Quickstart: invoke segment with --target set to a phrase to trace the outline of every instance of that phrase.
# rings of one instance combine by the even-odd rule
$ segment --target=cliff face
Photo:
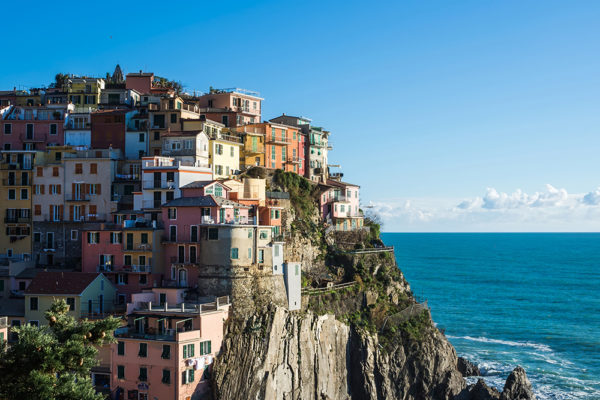
[[[277,189],[277,185],[290,193],[291,200],[285,207],[283,223],[286,236],[286,260],[302,262],[303,283],[307,290],[304,294],[302,311],[290,312],[279,305],[278,286],[267,280],[255,279],[253,284],[239,284],[234,292],[234,312],[228,323],[224,343],[213,369],[213,397],[217,400],[241,399],[324,400],[342,399],[455,400],[498,400],[500,394],[490,389],[482,382],[468,387],[459,369],[456,351],[434,324],[426,305],[417,303],[406,280],[396,264],[394,254],[381,248],[377,225],[371,225],[371,231],[338,234],[329,232],[320,225],[314,197],[316,187],[294,174],[284,173],[270,181],[269,186]],[[501,400],[529,400],[532,393],[524,371],[518,370],[508,384]],[[326,282],[341,284],[339,288],[323,289]]]
[[[454,350],[441,334],[433,334],[419,343],[409,341],[401,344],[391,353],[381,351],[376,335],[363,334],[336,319],[333,315],[318,316],[312,313],[291,313],[280,307],[274,306],[256,318],[243,322],[235,322],[231,325],[220,356],[216,362],[214,372],[215,398],[220,399],[396,399],[448,399],[459,393],[465,386],[464,380],[456,368],[457,359]]]

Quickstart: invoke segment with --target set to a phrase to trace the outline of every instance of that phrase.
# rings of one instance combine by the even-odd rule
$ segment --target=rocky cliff
[[[235,313],[229,321],[223,346],[213,369],[213,395],[215,399],[362,399],[437,400],[456,399],[464,400],[479,399],[526,400],[534,398],[524,370],[515,370],[502,394],[487,387],[483,381],[468,387],[460,371],[456,352],[443,334],[435,327],[426,304],[417,302],[396,263],[393,253],[381,248],[377,226],[372,223],[369,231],[351,235],[330,233],[318,224],[311,199],[315,188],[293,177],[287,177],[288,181],[274,179],[270,184],[291,192],[291,202],[286,214],[286,256],[303,260],[303,281],[305,288],[302,311],[290,312],[270,301],[253,301],[258,306],[249,313]],[[333,287],[322,287],[327,283]]]

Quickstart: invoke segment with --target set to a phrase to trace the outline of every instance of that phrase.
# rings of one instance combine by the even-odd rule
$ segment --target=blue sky
[[[72,7],[44,2],[26,7],[14,2],[4,6],[4,31],[14,33],[5,38],[0,74],[0,88],[48,84],[57,71],[102,76],[118,62],[126,72],[142,69],[183,82],[189,90],[213,87],[239,87],[258,90],[265,99],[263,119],[283,113],[305,115],[332,131],[333,150],[329,162],[342,164],[346,180],[361,184],[363,204],[372,204],[384,218],[386,231],[597,231],[600,227],[599,167],[600,25],[600,3],[590,1],[416,2],[228,1],[166,7],[164,3],[74,3]]]

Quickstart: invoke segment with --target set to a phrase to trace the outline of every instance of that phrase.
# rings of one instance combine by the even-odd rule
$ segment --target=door
[[[159,302],[161,306],[165,304],[167,300],[166,293],[160,293],[159,296]]]
[[[161,204],[161,192],[159,191],[157,191],[153,193],[154,199],[154,205],[153,203],[154,208],[160,208]]]
[[[153,175],[154,188],[160,188],[161,186],[161,172],[154,172]]]
[[[101,315],[104,311],[104,297],[103,295],[99,295],[99,313],[101,313]]]
[[[127,241],[127,250],[132,250],[133,248],[133,234],[131,233],[127,233],[126,239]]]
[[[187,271],[184,269],[180,269],[179,272],[179,285],[180,287],[184,287],[187,286]]]

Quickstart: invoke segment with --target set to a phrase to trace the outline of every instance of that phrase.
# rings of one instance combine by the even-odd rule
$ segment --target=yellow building
[[[0,187],[0,213],[4,216],[0,221],[1,226],[0,243],[0,255],[25,259],[30,259],[32,252],[32,243],[31,239],[32,221],[32,169],[36,152],[24,150],[1,151],[0,172],[2,180]]]
[[[67,82],[63,90],[67,92],[68,100],[77,107],[86,108],[90,108],[93,110],[97,109],[100,99],[101,92],[105,87],[105,83],[104,79],[83,77],[72,77],[67,79]]]
[[[69,313],[75,318],[104,318],[115,312],[116,296],[116,289],[104,274],[78,272],[57,271],[53,272],[39,272],[25,291],[25,322],[37,325],[46,325],[45,313],[55,300],[65,300],[70,307]]]
[[[241,126],[243,140],[243,147],[240,162],[242,168],[248,168],[254,166],[265,166],[265,133],[255,126]]]

